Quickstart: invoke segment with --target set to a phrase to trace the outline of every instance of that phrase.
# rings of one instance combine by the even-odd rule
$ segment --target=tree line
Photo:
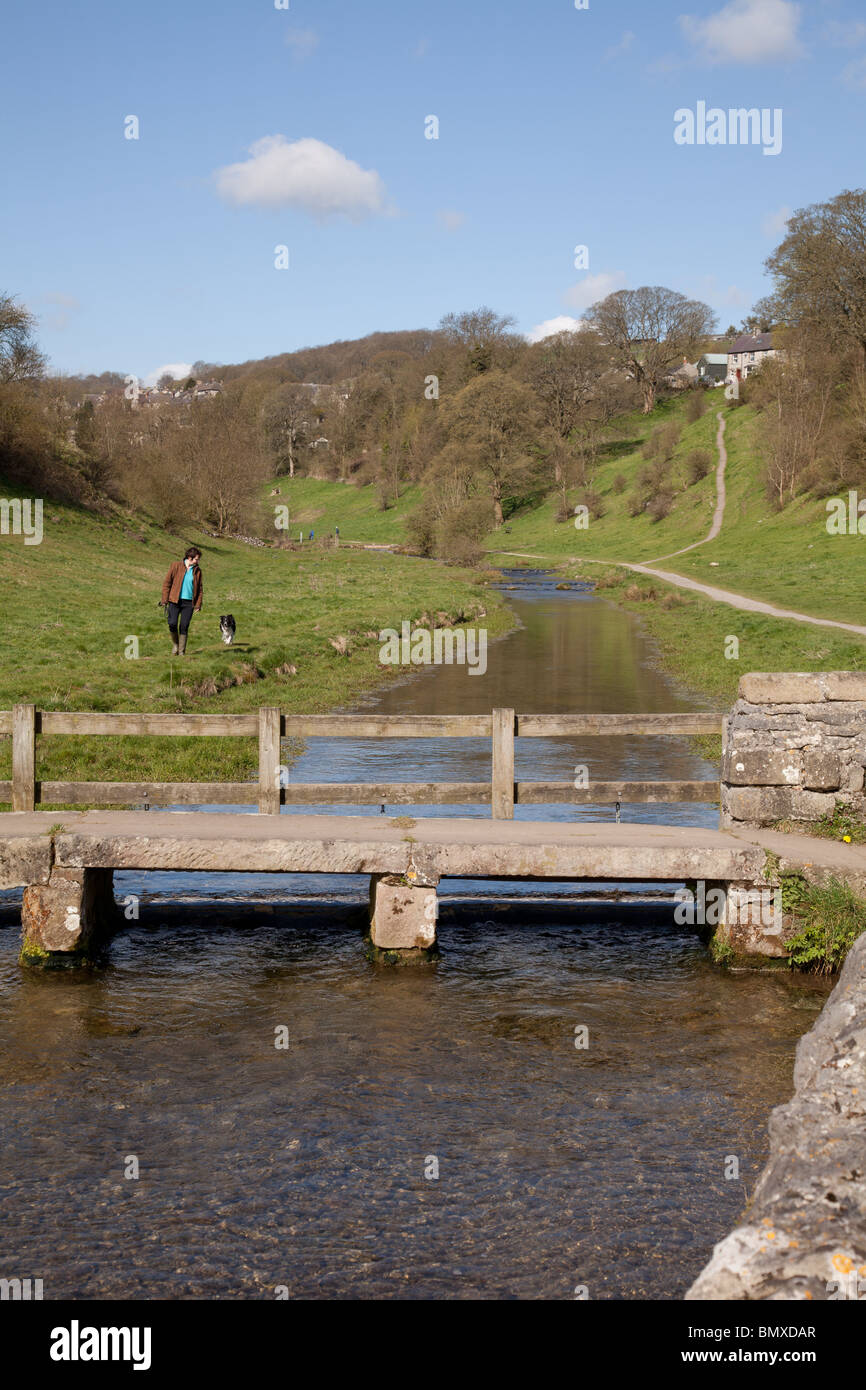
[[[254,528],[267,478],[300,474],[374,486],[382,510],[395,506],[411,484],[420,487],[421,501],[408,520],[412,541],[421,552],[463,561],[477,557],[482,537],[520,507],[553,493],[559,519],[568,516],[575,491],[596,516],[601,510],[593,485],[596,467],[616,434],[618,417],[635,410],[652,415],[672,368],[706,350],[716,325],[709,306],[665,287],[648,286],[611,293],[588,311],[579,331],[558,333],[532,344],[514,331],[514,320],[487,307],[447,314],[436,329],[386,333],[231,366],[196,362],[192,376],[220,380],[220,396],[143,408],[125,397],[119,373],[83,378],[48,376],[31,314],[10,295],[0,296],[0,469],[9,484],[94,507],[121,506],[145,510],[168,529],[196,523],[226,534]],[[866,483],[866,193],[860,189],[795,213],[780,245],[766,263],[774,287],[743,324],[748,329],[772,328],[783,352],[745,382],[740,399],[756,406],[768,492],[781,507],[806,488],[820,492]],[[665,514],[670,442],[653,435],[631,505]],[[706,459],[689,460],[695,479],[706,469]],[[108,396],[96,407],[86,396],[105,392]]]

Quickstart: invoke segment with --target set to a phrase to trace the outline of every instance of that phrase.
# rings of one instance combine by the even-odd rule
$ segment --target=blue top
[[[190,566],[187,570],[183,580],[180,595],[181,601],[185,600],[189,600],[193,598],[194,584],[193,566]]]

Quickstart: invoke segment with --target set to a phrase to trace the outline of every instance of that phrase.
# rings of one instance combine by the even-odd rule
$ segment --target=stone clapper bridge
[[[442,878],[691,883],[720,889],[721,910],[712,924],[716,941],[743,958],[783,957],[791,919],[766,912],[767,899],[789,872],[815,880],[831,875],[846,878],[858,892],[866,891],[866,848],[772,829],[777,821],[810,823],[842,801],[863,816],[866,755],[866,674],[841,673],[744,675],[732,713],[527,715],[496,708],[491,715],[387,717],[363,715],[288,716],[273,706],[238,715],[41,712],[24,702],[0,714],[0,734],[12,737],[12,781],[0,783],[0,798],[14,807],[0,816],[0,888],[23,887],[21,960],[30,966],[83,961],[123,921],[113,895],[113,870],[229,871],[369,874],[371,878],[371,944],[381,959],[401,959],[429,951],[436,945],[437,887]],[[259,781],[244,783],[150,783],[37,781],[36,740],[54,735],[259,737]],[[493,752],[490,783],[289,783],[280,759],[281,737],[490,738]],[[723,734],[721,782],[620,782],[514,781],[514,738],[683,735]],[[646,823],[514,821],[515,804],[604,804],[720,802],[720,830]],[[491,819],[280,815],[280,805],[456,805],[490,803]],[[56,813],[37,808],[61,805],[257,805],[259,814],[107,809]]]

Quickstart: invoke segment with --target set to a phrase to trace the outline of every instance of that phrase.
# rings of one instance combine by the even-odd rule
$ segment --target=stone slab
[[[769,1158],[756,1187],[747,1219],[715,1247],[711,1260],[685,1295],[686,1300],[789,1300],[822,1301],[866,1298],[866,1165],[863,1160],[866,1119],[866,935],[853,946],[837,984],[814,1027],[801,1040],[796,1051],[793,1100],[771,1112]]]

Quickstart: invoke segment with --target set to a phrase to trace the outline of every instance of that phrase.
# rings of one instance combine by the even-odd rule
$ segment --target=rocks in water
[[[747,1220],[715,1247],[712,1259],[685,1295],[687,1300],[819,1300],[859,1299],[866,1296],[866,1156],[864,1152],[864,1121],[866,1117],[866,933],[852,947],[837,984],[815,1026],[799,1041],[794,1072],[795,1095],[790,1102],[774,1110],[770,1118],[770,1157],[757,1185]]]

